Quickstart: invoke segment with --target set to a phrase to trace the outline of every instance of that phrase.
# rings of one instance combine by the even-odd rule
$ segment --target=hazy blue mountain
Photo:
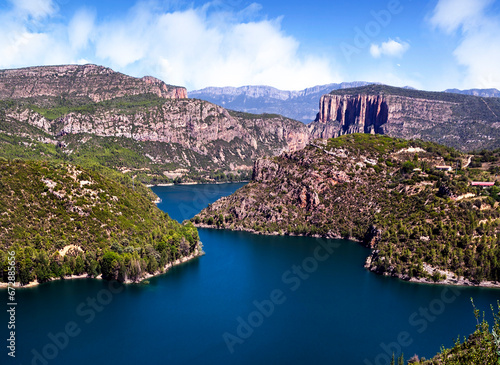
[[[279,114],[305,123],[309,123],[315,119],[318,112],[318,106],[321,96],[334,90],[365,86],[371,84],[367,82],[344,82],[324,85],[320,85],[298,91],[289,91],[281,90],[268,86],[219,87],[210,87],[198,90],[188,92],[188,97],[205,100],[219,105],[225,108],[240,111],[257,114],[266,113],[275,114]]]
[[[494,88],[490,88],[492,89],[471,89],[465,90],[453,89],[449,89],[445,90],[445,92],[450,93],[455,93],[460,94],[477,96],[484,97],[500,97],[500,91]]]

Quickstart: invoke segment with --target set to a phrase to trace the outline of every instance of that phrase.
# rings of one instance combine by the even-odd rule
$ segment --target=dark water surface
[[[174,268],[164,275],[151,279],[149,285],[120,285],[97,280],[57,281],[17,292],[16,334],[17,340],[16,359],[8,359],[6,346],[2,346],[1,364],[239,364],[388,364],[389,354],[403,350],[407,358],[415,353],[428,357],[434,355],[442,345],[451,346],[459,334],[463,337],[471,333],[476,326],[469,297],[474,297],[476,305],[489,313],[489,305],[500,299],[500,291],[475,288],[458,288],[412,284],[374,275],[362,269],[369,250],[349,241],[324,241],[311,238],[261,236],[237,232],[200,229],[200,235],[206,255]],[[178,220],[189,218],[210,202],[239,188],[242,184],[157,187],[152,189],[163,199],[159,207]],[[4,342],[8,338],[7,319],[3,310],[2,323]]]

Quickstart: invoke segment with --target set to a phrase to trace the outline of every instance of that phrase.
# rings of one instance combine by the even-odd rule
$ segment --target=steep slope
[[[138,280],[148,273],[152,274],[163,271],[165,267],[180,258],[200,254],[198,234],[195,228],[190,224],[182,226],[162,212],[151,202],[155,195],[140,185],[133,188],[92,171],[82,169],[73,165],[42,161],[8,160],[0,159],[0,271],[5,282],[6,280],[8,251],[16,251],[17,277],[23,285],[35,280],[41,282],[73,274],[95,276],[102,274],[104,278],[122,280]]]
[[[255,159],[267,155],[275,155],[285,151],[293,151],[304,147],[309,142],[309,134],[306,127],[300,122],[276,115],[253,115],[228,111],[223,108],[205,101],[184,98],[186,89],[171,87],[151,77],[138,79],[123,75],[99,66],[79,66],[42,67],[4,71],[1,80],[4,100],[0,104],[0,131],[11,135],[59,145],[69,158],[74,154],[94,154],[107,166],[122,170],[148,172],[140,175],[143,182],[168,182],[175,178],[183,178],[189,180],[213,180],[214,175],[239,179],[246,177]],[[122,152],[126,157],[116,164],[115,155],[107,157],[109,149]]]
[[[366,82],[351,82],[349,83],[336,83],[317,86],[298,91],[289,91],[281,90],[268,86],[219,87],[209,87],[201,90],[189,91],[189,97],[205,100],[229,109],[258,114],[265,113],[279,114],[305,123],[309,123],[315,119],[317,112],[317,102],[321,96],[333,90],[364,86],[370,84]]]
[[[478,149],[492,149],[500,147],[500,98],[486,98],[448,93],[429,92],[397,88],[381,85],[373,85],[365,87],[334,91],[321,97],[320,108],[316,121],[308,126],[313,138],[328,138],[351,133],[377,133],[407,139],[421,139],[436,142],[460,149],[464,151]]]
[[[500,246],[496,235],[500,232],[500,214],[497,201],[499,189],[495,187],[488,191],[470,186],[470,180],[482,181],[495,178],[486,171],[470,170],[459,170],[457,175],[437,170],[436,166],[466,164],[470,159],[452,149],[426,142],[401,140],[383,136],[353,134],[333,139],[322,145],[311,145],[303,150],[273,158],[258,160],[255,165],[253,181],[229,197],[223,198],[210,206],[193,219],[195,224],[271,234],[317,235],[332,238],[348,237],[363,242],[375,249],[367,261],[367,268],[378,273],[397,276],[403,279],[445,281],[451,283],[476,283],[480,281],[500,279],[500,268],[497,258],[500,254]]]

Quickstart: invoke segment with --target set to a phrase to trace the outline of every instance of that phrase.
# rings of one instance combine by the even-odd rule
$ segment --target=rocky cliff
[[[444,144],[465,150],[500,147],[500,98],[486,98],[464,95],[430,92],[396,88],[380,85],[372,85],[366,87],[335,91],[321,97],[316,121],[308,126],[313,138],[328,138],[353,133],[375,133],[408,139],[424,139]]]
[[[47,118],[48,110],[32,109],[19,106],[6,110],[6,119],[11,123],[25,123],[38,128],[57,139],[64,141],[71,135],[81,135],[86,134],[102,137],[121,137],[138,142],[152,142],[163,145],[176,145],[182,150],[189,150],[204,157],[210,167],[188,157],[182,158],[183,153],[179,152],[179,156],[169,156],[161,151],[161,146],[155,155],[148,154],[152,160],[165,163],[176,162],[180,167],[204,170],[222,169],[227,170],[250,169],[254,160],[265,155],[275,155],[304,148],[309,141],[308,131],[302,123],[279,116],[267,116],[231,114],[223,108],[207,102],[191,99],[156,101],[151,105],[143,106],[135,104],[94,104],[91,109],[82,111],[77,107],[73,112],[71,109],[54,119]]]
[[[387,123],[389,114],[388,111],[387,98],[380,95],[356,95],[352,96],[342,95],[323,95],[320,100],[320,111],[317,118],[318,122],[331,127],[327,122],[334,121],[338,121],[338,131],[331,130],[331,128],[325,128],[325,130],[314,132],[313,135],[320,138],[336,137],[343,134],[360,133],[373,133],[383,134],[383,125]],[[333,134],[330,136],[326,135]]]
[[[139,79],[119,73],[105,67],[90,64],[88,65],[72,65],[35,67],[7,70],[0,70],[0,99],[37,98],[42,101],[42,97],[60,97],[75,101],[85,102],[89,101],[98,102],[119,97],[152,93],[163,98],[170,98],[181,99],[187,97],[187,92],[185,88],[168,85],[162,81],[150,76]]]
[[[96,105],[91,113],[87,112],[71,111],[51,121],[38,112],[30,109],[23,109],[8,110],[6,116],[10,119],[28,123],[56,136],[63,136],[69,134],[87,133],[99,136],[108,137],[112,136],[129,138],[139,141],[150,141],[172,143],[176,143],[203,154],[208,154],[207,143],[218,140],[230,142],[237,138],[256,149],[264,144],[281,143],[275,146],[277,151],[292,151],[305,147],[308,141],[307,130],[301,124],[279,116],[261,116],[241,117],[237,114],[231,115],[226,109],[210,103],[192,99],[160,102],[160,105],[137,108],[132,111],[117,106],[101,105]]]

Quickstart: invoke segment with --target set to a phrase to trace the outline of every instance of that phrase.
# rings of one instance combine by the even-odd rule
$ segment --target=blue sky
[[[154,0],[86,0],[0,0],[0,68],[14,68],[27,66],[74,63],[96,63],[135,76],[153,75],[168,83],[186,86],[190,90],[211,86],[269,85],[283,89],[298,89],[326,83],[348,81],[376,81],[398,86],[409,85],[420,89],[441,90],[448,88],[500,88],[500,0],[330,0],[310,1],[298,0],[276,1],[216,0],[212,1]]]

